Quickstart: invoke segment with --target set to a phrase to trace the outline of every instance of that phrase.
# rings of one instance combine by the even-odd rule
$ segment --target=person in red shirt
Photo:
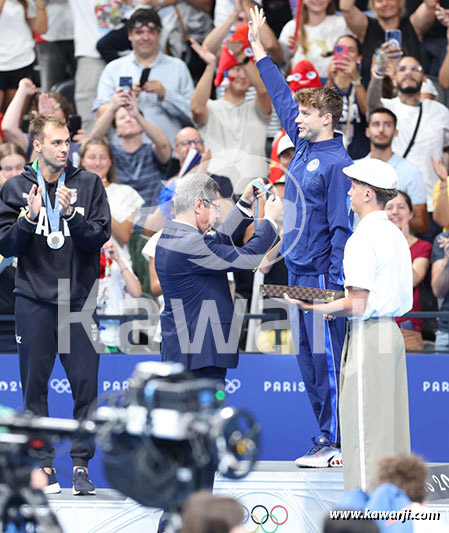
[[[413,208],[411,200],[408,194],[398,190],[398,195],[387,203],[385,209],[389,218],[396,226],[400,228],[406,238],[409,245],[412,258],[413,278],[413,306],[411,312],[416,312],[421,311],[420,295],[421,285],[429,268],[432,245],[428,242],[418,238],[410,232],[409,222],[413,217]],[[396,318],[397,321],[403,335],[407,351],[423,350],[422,329],[422,319],[418,318]]]

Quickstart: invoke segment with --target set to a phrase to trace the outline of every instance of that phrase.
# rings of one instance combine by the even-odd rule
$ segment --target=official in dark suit
[[[227,368],[235,368],[238,363],[238,345],[240,328],[234,315],[234,306],[229,287],[227,273],[256,268],[265,254],[278,239],[278,230],[276,220],[282,213],[281,199],[270,198],[265,205],[265,216],[246,245],[237,248],[234,243],[253,221],[250,208],[253,202],[253,187],[250,183],[246,188],[241,199],[214,233],[209,231],[217,221],[220,207],[215,203],[219,191],[217,183],[210,177],[200,174],[194,174],[179,181],[174,202],[176,219],[166,221],[156,248],[155,263],[165,302],[165,308],[161,316],[162,336],[161,352],[163,361],[180,362],[196,376],[215,378],[224,380]]]

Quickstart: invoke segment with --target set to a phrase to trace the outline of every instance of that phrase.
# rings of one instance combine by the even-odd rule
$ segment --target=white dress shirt
[[[413,302],[413,283],[411,253],[406,239],[402,233],[388,218],[384,210],[369,213],[359,223],[356,230],[346,243],[343,262],[345,281],[345,287],[353,287],[369,291],[367,306],[362,319],[387,316],[399,317],[411,310]]]

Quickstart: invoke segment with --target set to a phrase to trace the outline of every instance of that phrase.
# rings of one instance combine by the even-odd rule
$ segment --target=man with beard
[[[368,89],[368,108],[371,113],[378,105],[382,105],[396,114],[398,135],[394,137],[392,145],[393,151],[419,167],[423,175],[429,214],[433,211],[433,189],[435,184],[439,179],[432,166],[430,155],[437,161],[443,154],[443,149],[449,145],[449,110],[443,105],[433,100],[420,100],[420,92],[424,77],[423,67],[414,57],[408,56],[402,57],[398,62],[393,80],[397,86],[398,96],[390,99],[382,97],[382,82],[388,67],[396,62],[399,50],[389,47],[389,43],[384,43],[381,48],[378,63]]]
[[[426,204],[426,198],[422,174],[417,165],[405,159],[398,154],[393,152],[392,147],[393,139],[398,135],[397,124],[397,118],[395,114],[387,108],[379,107],[371,113],[366,131],[366,136],[370,141],[370,152],[365,159],[372,158],[381,160],[394,167],[398,175],[398,180],[397,189],[406,192],[411,198],[413,205],[413,217],[410,223],[411,230],[415,232],[424,233],[429,230],[429,219]]]

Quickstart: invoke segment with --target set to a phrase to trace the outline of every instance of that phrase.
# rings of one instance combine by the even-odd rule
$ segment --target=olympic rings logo
[[[235,393],[241,386],[241,381],[238,379],[230,379],[226,378],[225,381],[225,392],[231,394]]]
[[[274,505],[269,513],[268,509],[264,505],[256,504],[250,512],[247,507],[243,506],[246,516],[244,520],[245,525],[251,520],[256,526],[252,529],[247,529],[245,528],[248,533],[254,533],[258,531],[260,526],[260,528],[263,533],[275,533],[278,529],[278,528],[286,523],[289,517],[287,509],[282,505]],[[282,521],[280,519],[279,512],[274,513],[276,509],[283,511],[284,516]],[[267,529],[266,525],[269,520],[275,526],[271,529]],[[256,511],[257,509],[261,509],[261,511]]]
[[[50,381],[50,386],[55,392],[59,394],[66,393],[71,393],[71,389],[69,381],[66,378],[60,379],[55,378]]]

